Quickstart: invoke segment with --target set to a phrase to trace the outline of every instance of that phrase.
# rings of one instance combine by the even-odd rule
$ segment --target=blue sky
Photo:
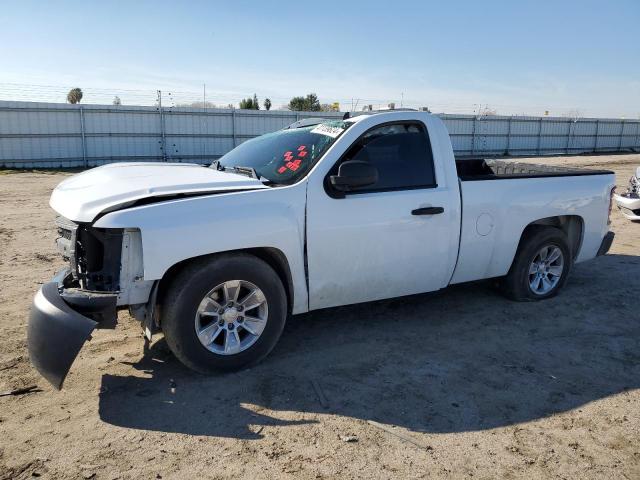
[[[470,112],[480,103],[503,113],[562,114],[578,110],[582,115],[636,118],[640,115],[640,1],[489,1],[316,2],[288,1],[225,2],[111,1],[57,1],[5,0],[0,3],[0,98],[46,100],[63,99],[68,88],[79,86],[85,91],[84,103],[108,102],[117,93],[125,103],[151,103],[156,89],[162,89],[175,102],[200,100],[204,82],[210,102],[227,103],[257,93],[261,99],[269,96],[277,106],[292,96],[315,91],[324,102],[340,101],[343,108],[350,109],[351,102],[381,104],[392,101],[413,106],[429,105],[433,111]]]

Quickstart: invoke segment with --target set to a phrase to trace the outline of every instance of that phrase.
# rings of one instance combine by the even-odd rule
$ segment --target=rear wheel
[[[244,253],[212,257],[202,262],[189,265],[174,278],[163,301],[161,324],[168,346],[180,361],[190,368],[203,373],[219,370],[223,371],[236,370],[257,362],[266,356],[276,344],[285,324],[287,308],[284,288],[276,272],[267,264],[254,256]]]
[[[501,282],[503,291],[507,297],[517,301],[533,301],[554,297],[566,282],[573,263],[566,235],[559,229],[552,227],[533,226],[527,231],[519,246],[513,263],[507,275]]]

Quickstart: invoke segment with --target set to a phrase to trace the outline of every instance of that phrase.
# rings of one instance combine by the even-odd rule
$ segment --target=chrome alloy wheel
[[[547,245],[538,251],[529,267],[529,272],[528,276],[530,289],[534,294],[541,295],[545,295],[552,291],[558,284],[562,275],[564,262],[562,250],[558,247],[553,245]]]
[[[210,291],[206,295],[200,303],[195,318],[195,330],[201,344],[211,352],[222,355],[231,355],[239,353],[251,347],[258,339],[262,333],[267,323],[268,313],[268,305],[265,295],[257,286],[250,282],[242,280],[230,280],[218,285]]]

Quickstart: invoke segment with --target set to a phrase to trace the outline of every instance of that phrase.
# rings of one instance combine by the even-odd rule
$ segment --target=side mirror
[[[368,162],[357,160],[344,161],[340,166],[337,175],[330,176],[330,184],[337,190],[343,192],[349,191],[355,188],[367,186],[375,184],[378,180],[378,170]]]

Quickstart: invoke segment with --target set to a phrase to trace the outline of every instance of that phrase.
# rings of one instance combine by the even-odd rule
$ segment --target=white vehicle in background
[[[640,167],[638,167],[634,175],[630,178],[628,188],[626,192],[622,194],[615,194],[614,197],[617,205],[622,214],[627,218],[631,220],[640,221]]]
[[[171,350],[186,366],[201,372],[238,369],[264,358],[277,343],[288,315],[324,308],[440,290],[452,284],[499,277],[505,295],[517,301],[542,300],[556,295],[566,281],[573,264],[607,253],[613,238],[608,219],[615,180],[612,172],[560,168],[502,161],[455,160],[448,132],[440,119],[425,112],[397,111],[366,114],[337,121],[307,120],[245,142],[211,165],[135,163],[105,165],[68,178],[53,191],[50,204],[58,214],[59,248],[70,265],[36,293],[28,324],[28,346],[32,364],[58,389],[80,349],[96,327],[114,324],[117,308],[126,307],[141,321],[147,337],[161,329]]]

